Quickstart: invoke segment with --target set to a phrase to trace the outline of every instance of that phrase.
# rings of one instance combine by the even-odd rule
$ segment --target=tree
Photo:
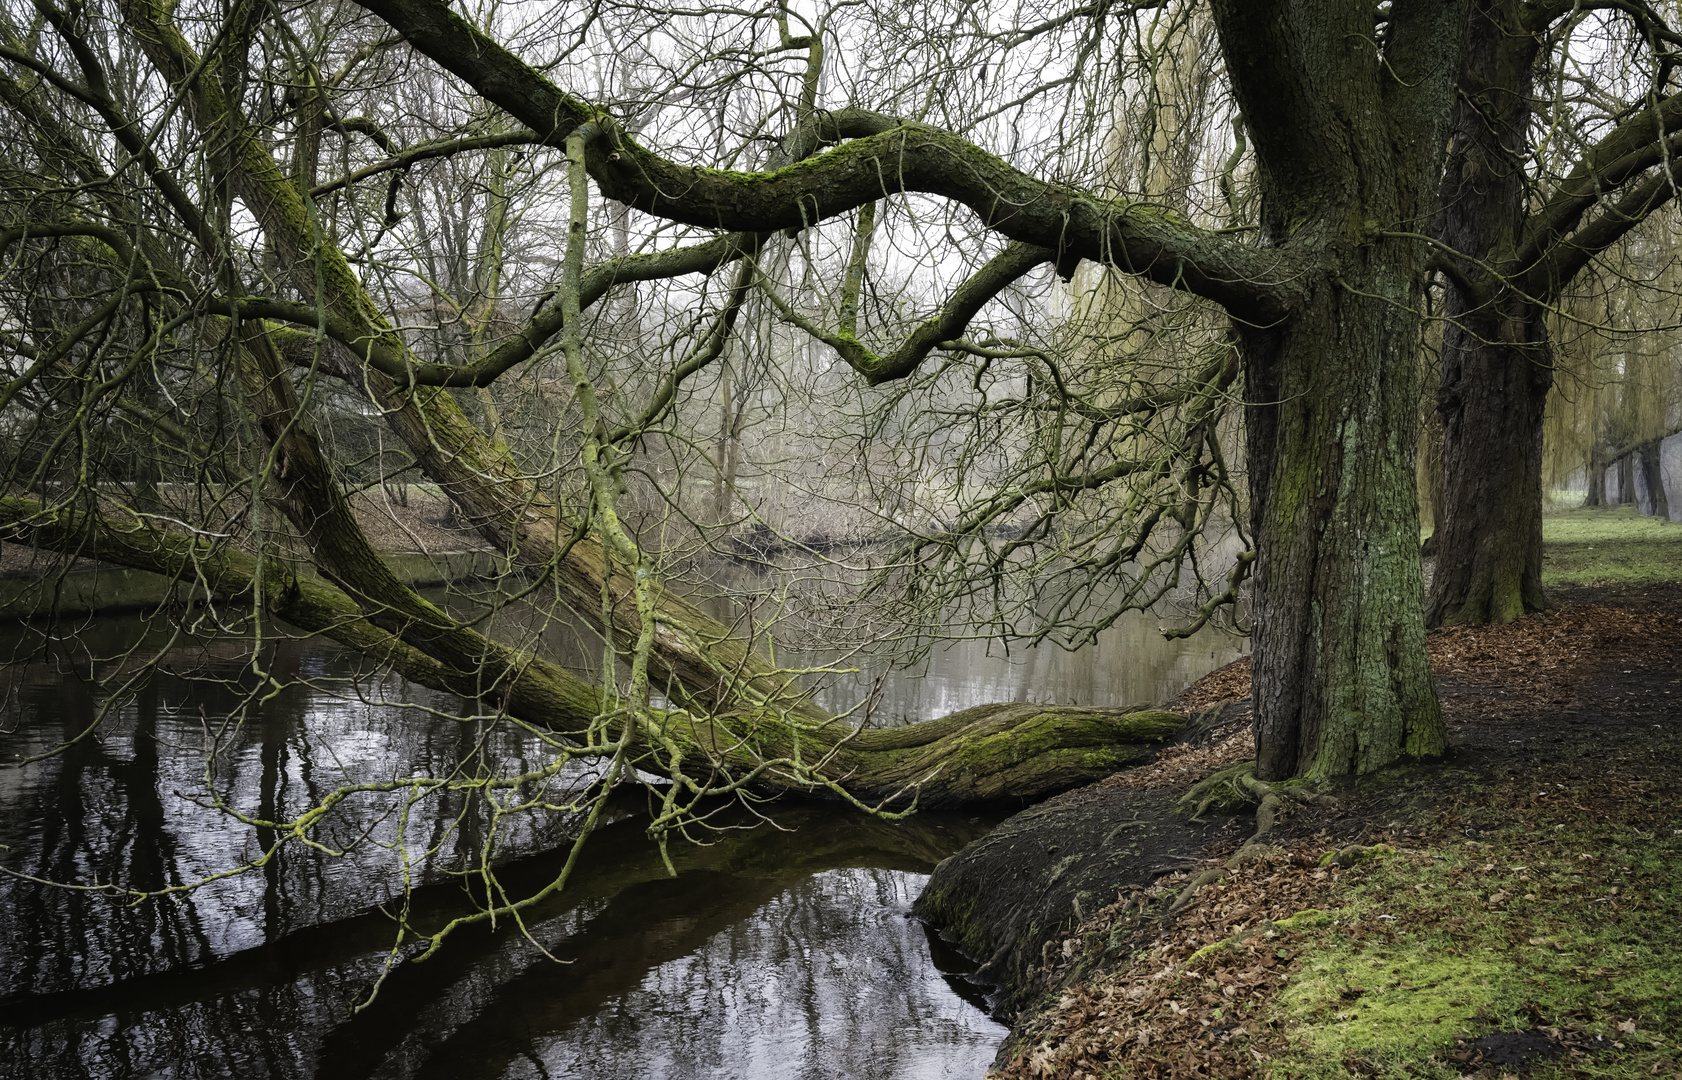
[[[556,760],[598,759],[609,788],[636,767],[669,777],[653,829],[662,835],[712,796],[794,789],[893,807],[1037,796],[1113,770],[1179,721],[1154,712],[991,707],[897,730],[858,729],[815,708],[804,685],[742,633],[662,585],[663,554],[628,514],[640,492],[686,507],[647,477],[650,447],[697,441],[680,419],[750,322],[772,314],[825,345],[870,386],[970,383],[980,396],[969,418],[1012,423],[993,445],[962,452],[990,468],[1029,447],[1045,470],[981,493],[955,521],[918,524],[909,551],[978,552],[989,573],[1118,580],[1116,605],[1151,603],[1195,560],[1197,530],[1235,506],[1224,403],[1242,385],[1250,542],[1198,616],[1232,600],[1252,567],[1258,774],[1265,780],[1362,772],[1442,752],[1446,740],[1425,654],[1413,460],[1427,273],[1465,274],[1423,230],[1438,212],[1471,18],[1466,3],[1241,2],[1102,5],[978,28],[889,7],[823,12],[806,26],[794,10],[680,13],[687,37],[648,51],[613,107],[584,96],[586,46],[639,40],[667,16],[628,6],[604,32],[590,13],[556,7],[514,53],[515,30],[490,16],[472,22],[438,0],[366,0],[359,9],[310,4],[310,36],[259,4],[212,10],[125,0],[112,9],[37,1],[0,44],[11,191],[0,249],[8,253],[5,417],[33,438],[8,464],[4,537],[192,580],[203,598],[337,638],[416,681],[462,694],[571,739]],[[366,536],[350,503],[353,469],[322,437],[325,380],[356,396],[512,572],[598,627],[611,653],[596,685],[420,597],[396,577]],[[1105,99],[1209,62],[1204,93],[1239,120],[1236,142],[1178,155],[1173,172],[1226,191],[1214,210],[1177,211],[1118,189]],[[1612,214],[1644,215],[1660,202],[1672,108],[1666,98],[1589,144],[1535,228],[1552,266],[1571,263]],[[1129,302],[1124,330],[1068,348],[1022,298],[1085,260],[1147,283],[1167,334],[1221,314],[1222,331],[1145,378],[1126,372],[1156,314]],[[473,156],[463,184],[503,215],[510,192],[529,184],[529,234],[497,226],[435,246],[455,267],[427,275],[391,255],[390,238],[441,215],[400,210],[407,172]],[[169,461],[218,502],[182,527],[111,484],[107,432],[119,417],[141,417]],[[405,131],[347,111],[418,68],[461,105],[444,134]],[[476,392],[518,384],[557,417],[544,448],[499,436]],[[610,365],[601,310],[656,282],[669,289],[659,348],[641,321]],[[888,302],[869,292],[882,258],[934,267],[937,300]],[[832,109],[818,106],[834,41],[886,86],[850,76]],[[871,430],[885,431],[922,399],[912,394],[871,400]],[[513,296],[533,301],[495,343],[475,297],[514,311]],[[815,303],[825,251],[840,268],[832,306]],[[592,239],[607,216],[624,241],[592,263]],[[1256,204],[1230,196],[1242,162],[1252,162]],[[1611,178],[1631,185],[1575,233]],[[565,176],[563,210],[536,183],[548,169]],[[1151,109],[1165,140],[1202,132]],[[993,109],[986,77],[1023,92]],[[321,179],[332,137],[343,141],[335,179]]]
[[[553,575],[578,610],[603,608],[632,658],[629,701],[645,700],[653,672],[696,714],[748,706],[779,710],[791,724],[811,711],[719,626],[657,588],[648,558],[616,519],[626,434],[608,430],[583,361],[579,314],[612,279],[743,265],[718,323],[722,338],[753,280],[752,258],[777,231],[806,229],[889,195],[921,191],[966,206],[1008,243],[896,351],[881,357],[834,334],[845,358],[873,382],[911,374],[935,345],[954,339],[986,301],[1036,267],[1091,259],[1212,300],[1233,316],[1246,374],[1252,526],[1256,541],[1257,705],[1264,777],[1371,770],[1400,756],[1440,752],[1443,734],[1423,653],[1411,488],[1413,366],[1425,245],[1394,228],[1429,214],[1457,65],[1460,9],[1395,11],[1375,52],[1348,49],[1349,34],[1370,38],[1371,12],[1359,4],[1212,10],[1235,99],[1256,154],[1263,210],[1259,244],[1198,227],[1179,215],[1038,180],[949,131],[858,108],[798,114],[780,168],[740,175],[681,165],[645,148],[609,114],[565,92],[441,4],[381,2],[367,6],[424,53],[572,160],[572,222],[558,304],[539,313],[526,333],[471,367],[421,362],[320,227],[315,210],[237,101],[245,37],[216,38],[217,53],[199,54],[168,11],[137,1],[123,7],[123,19],[149,64],[188,105],[195,129],[218,146],[223,216],[237,205],[255,218],[295,300],[252,295],[224,265],[215,296],[175,276],[168,289],[234,321],[239,376],[279,480],[279,506],[329,580],[371,625],[366,634],[420,675],[427,657],[457,685],[502,695],[513,710],[555,723],[570,710],[582,731],[596,731],[604,709],[578,688],[528,663],[416,598],[387,574],[358,532],[285,377],[286,344],[256,318],[316,326],[343,347],[311,353],[310,363],[364,388],[413,455],[493,544],[521,564]],[[595,538],[566,520],[440,387],[489,383],[558,330],[585,428],[580,447]],[[40,7],[80,70],[79,82],[43,71],[99,115],[207,253],[218,248],[216,226],[171,179],[108,93],[81,14]],[[607,197],[655,218],[726,231],[706,244],[621,262],[589,281],[581,243],[591,212],[584,171]],[[12,513],[39,537],[77,534],[48,508],[16,503]],[[790,738],[760,726],[746,774],[762,777]],[[133,264],[133,247],[92,227],[53,222],[50,227],[96,239]],[[306,68],[300,117],[335,118]],[[99,551],[143,561],[97,519]],[[146,259],[147,275],[164,275],[163,259]],[[223,571],[244,582],[232,552]]]
[[[1669,91],[1677,34],[1653,7],[1482,0],[1472,5],[1466,67],[1433,235],[1444,245],[1437,264],[1444,271],[1445,324],[1438,403],[1444,422],[1444,512],[1434,537],[1438,563],[1428,603],[1427,623],[1504,622],[1547,607],[1541,586],[1544,420],[1556,367],[1547,324],[1583,271],[1673,198],[1672,150],[1682,106]],[[1593,93],[1574,93],[1565,70],[1583,51],[1598,82]],[[1538,98],[1535,84],[1540,72],[1553,91]]]
[[[1457,58],[1432,47],[1457,13],[1399,14],[1388,44],[1416,79],[1394,84],[1372,56],[1344,56],[1332,36],[1371,29],[1365,8],[1248,12],[1213,7],[1233,87],[1259,159],[1267,246],[1258,248],[1224,239],[1171,216],[1050,188],[944,132],[856,110],[831,113],[824,136],[845,142],[812,162],[754,178],[684,170],[616,134],[608,122],[438,6],[378,3],[369,8],[405,31],[411,43],[535,129],[578,130],[604,143],[588,164],[604,195],[659,217],[726,228],[799,229],[896,190],[924,190],[961,201],[1024,249],[994,273],[1009,280],[1041,261],[1095,258],[1207,296],[1248,326],[1239,329],[1247,368],[1252,510],[1260,553],[1256,578],[1258,717],[1264,777],[1345,772],[1442,749],[1441,725],[1423,656],[1423,627],[1411,611],[1420,590],[1407,530],[1413,528],[1407,453],[1360,458],[1347,452],[1412,436],[1412,377],[1388,350],[1418,346],[1418,316],[1397,316],[1394,305],[1416,310],[1423,248],[1415,237],[1385,237],[1383,226],[1428,214],[1439,160],[1428,148],[1444,129]],[[1322,132],[1356,101],[1381,119],[1331,145],[1304,146],[1303,132]],[[1327,95],[1314,69],[1335,56],[1337,94]],[[877,378],[894,371],[861,355],[851,360]],[[884,179],[881,164],[891,156],[895,172]],[[1418,160],[1394,152],[1396,144],[1412,148]]]

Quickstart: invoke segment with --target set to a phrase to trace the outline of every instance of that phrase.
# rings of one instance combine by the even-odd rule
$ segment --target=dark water
[[[463,714],[463,701],[358,669],[352,657],[322,641],[173,640],[132,620],[102,619],[59,629],[56,642],[15,628],[0,639],[0,821],[0,1077],[979,1077],[1005,1030],[983,1014],[968,983],[937,968],[926,933],[906,912],[932,865],[991,826],[979,817],[924,815],[898,825],[829,807],[771,805],[771,824],[724,810],[697,844],[673,843],[674,878],[643,831],[643,795],[616,801],[563,893],[527,912],[522,927],[466,928],[425,963],[398,962],[371,1005],[354,1012],[391,960],[399,909],[423,931],[473,909],[485,886],[476,873],[491,849],[509,895],[528,895],[556,876],[578,821],[560,809],[495,817],[461,790],[351,792],[311,835],[318,847],[291,843],[254,865],[282,836],[275,826],[346,785],[379,785],[400,777],[475,777],[541,767],[555,755],[538,734]],[[1013,670],[1051,693],[1110,703],[1035,668],[973,656],[970,689],[957,665],[887,688],[897,711],[935,715],[977,696],[1025,697],[999,679]],[[546,792],[557,803],[592,776],[565,771]],[[170,898],[130,904],[121,889],[182,890]],[[1215,663],[1191,655],[1184,682]],[[244,863],[243,873],[187,888]],[[1109,700],[1137,700],[1142,691],[1125,687]]]

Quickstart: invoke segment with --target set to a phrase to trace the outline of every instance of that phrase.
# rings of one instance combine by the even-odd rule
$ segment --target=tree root
[[[1296,803],[1325,807],[1337,805],[1330,796],[1310,793],[1295,786],[1274,785],[1258,780],[1254,775],[1255,761],[1246,761],[1217,772],[1194,786],[1181,801],[1183,805],[1194,804],[1191,820],[1198,821],[1209,808],[1217,805],[1235,809],[1240,805],[1256,805],[1257,829],[1222,867],[1208,869],[1185,885],[1163,914],[1164,919],[1171,917],[1186,907],[1202,887],[1222,880],[1224,872],[1271,850],[1264,840],[1283,816],[1289,800]]]

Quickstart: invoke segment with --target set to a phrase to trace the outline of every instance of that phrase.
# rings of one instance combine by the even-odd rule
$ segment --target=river
[[[482,805],[445,793],[405,808],[404,792],[364,792],[344,799],[315,835],[321,847],[292,846],[240,875],[185,889],[272,847],[278,823],[342,785],[539,767],[552,756],[539,735],[485,719],[461,720],[462,701],[363,670],[355,659],[324,640],[177,639],[134,618],[102,618],[54,630],[0,629],[4,692],[0,732],[0,1077],[789,1077],[926,1078],[980,1076],[1003,1034],[951,957],[907,913],[932,865],[996,823],[986,815],[923,815],[896,825],[830,806],[771,805],[769,825],[734,810],[713,818],[704,846],[675,842],[672,878],[643,830],[643,795],[618,799],[564,892],[495,931],[468,928],[425,963],[401,963],[360,1012],[391,951],[405,867],[418,884],[406,901],[410,921],[426,927],[471,910],[478,877],[451,872],[476,866],[493,827]],[[1079,653],[961,643],[933,652],[926,670],[892,670],[865,657],[822,691],[832,709],[874,686],[876,722],[924,718],[992,699],[1104,704],[1159,700],[1239,653],[1239,642],[1210,633],[1170,645],[1141,617]],[[513,895],[553,879],[578,822],[558,809],[497,819],[499,879]],[[97,887],[180,890],[177,897],[134,905]]]

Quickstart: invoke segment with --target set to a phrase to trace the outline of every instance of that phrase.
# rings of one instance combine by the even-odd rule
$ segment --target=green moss
[[[1233,812],[1248,806],[1254,801],[1239,780],[1244,773],[1253,773],[1255,765],[1253,759],[1239,762],[1220,770],[1194,785],[1176,804],[1183,813],[1192,814],[1202,810],[1213,809],[1225,812]]]
[[[1336,865],[1342,867],[1350,867],[1394,854],[1394,849],[1386,845],[1381,844],[1368,847],[1351,846],[1340,850],[1329,851],[1318,861],[1321,868]]]
[[[1183,715],[1153,709],[1112,718],[1074,711],[1047,712],[1034,715],[1007,730],[967,740],[957,752],[958,759],[977,765],[1009,765],[1052,756],[1067,757],[1070,762],[1098,766],[1112,762],[1123,764],[1137,759],[1142,753],[1139,744],[1160,742],[1175,735],[1186,723]]]
[[[1234,942],[1230,939],[1224,939],[1198,949],[1188,958],[1184,966],[1188,968],[1193,967],[1207,957],[1218,952],[1229,950],[1235,947]]]
[[[1447,1046],[1456,1034],[1469,1032],[1473,1019],[1492,1004],[1504,979],[1504,967],[1498,958],[1399,954],[1376,951],[1360,955],[1332,952],[1319,957],[1296,977],[1279,999],[1278,1006],[1298,1019],[1293,1028],[1298,1053],[1342,1063],[1347,1057],[1392,1058]]]
[[[1551,1026],[1574,1031],[1605,1048],[1594,1060],[1596,1075],[1635,1077],[1675,1071],[1671,1033],[1682,1029],[1682,956],[1671,928],[1682,925],[1682,896],[1674,868],[1682,862],[1682,832],[1611,828],[1585,814],[1492,835],[1483,843],[1449,843],[1430,852],[1399,852],[1348,871],[1339,909],[1301,914],[1276,925],[1296,930],[1299,967],[1274,1003],[1271,1020],[1287,1035],[1291,1049],[1270,1063],[1278,1076],[1346,1076],[1354,1063],[1361,1074],[1459,1075],[1445,1055],[1456,1039]],[[1565,1064],[1533,1068],[1532,1077],[1561,1076]]]
[[[1333,917],[1329,914],[1316,908],[1309,908],[1294,914],[1286,919],[1275,922],[1275,927],[1287,930],[1300,931],[1325,926],[1333,922]]]
[[[927,889],[917,900],[917,913],[923,918],[942,927],[942,935],[967,953],[976,954],[986,952],[987,940],[976,917],[977,898],[972,894],[957,899],[950,891],[935,893]]]
[[[1117,737],[1136,742],[1161,742],[1173,737],[1184,728],[1187,719],[1184,715],[1164,710],[1143,710],[1127,714],[1111,725]]]
[[[1657,518],[1641,517],[1632,506],[1603,510],[1580,510],[1551,514],[1543,519],[1544,558],[1543,585],[1621,584],[1630,585],[1682,581],[1682,527]]]

